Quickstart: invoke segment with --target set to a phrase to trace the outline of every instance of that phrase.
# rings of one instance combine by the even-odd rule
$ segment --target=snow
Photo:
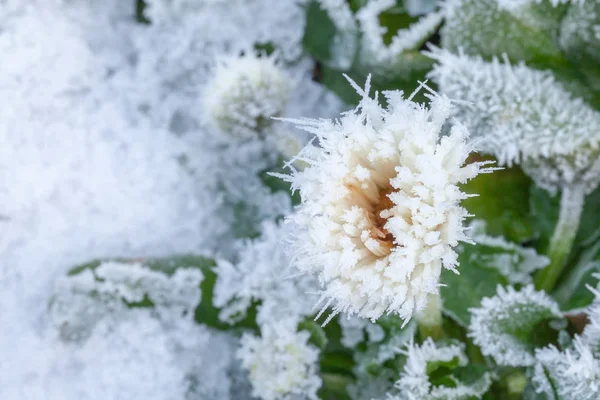
[[[0,106],[0,288],[0,399],[138,399],[229,398],[241,398],[233,362],[237,339],[228,334],[216,333],[183,317],[166,324],[151,310],[137,310],[116,321],[101,319],[83,342],[65,342],[50,319],[49,302],[56,284],[72,266],[102,257],[157,257],[191,252],[233,259],[236,249],[230,242],[239,234],[235,207],[241,199],[250,199],[248,208],[267,205],[247,223],[260,231],[261,221],[291,210],[288,196],[263,187],[255,173],[270,166],[255,162],[267,144],[229,143],[200,118],[202,89],[209,78],[218,53],[237,54],[237,45],[270,41],[283,46],[288,74],[304,83],[291,97],[285,116],[331,116],[343,105],[310,80],[311,65],[300,57],[304,19],[297,1],[279,2],[274,8],[270,1],[239,2],[238,12],[223,23],[225,7],[217,2],[206,2],[197,13],[184,13],[178,8],[183,2],[151,2],[172,8],[171,18],[148,26],[135,22],[134,2],[79,0],[18,1],[2,0],[0,4],[0,97],[4,100]],[[262,29],[243,15],[261,15],[265,22]],[[200,21],[213,21],[202,26],[202,36],[196,24]],[[228,33],[220,39],[219,28]]]

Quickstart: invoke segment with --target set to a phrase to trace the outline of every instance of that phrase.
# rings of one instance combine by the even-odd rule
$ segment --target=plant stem
[[[548,256],[550,259],[550,264],[538,274],[535,281],[537,289],[549,292],[553,289],[560,275],[569,255],[580,223],[580,219],[584,204],[585,192],[582,186],[576,185],[563,188],[561,197],[560,206],[559,218],[549,245]]]
[[[442,324],[442,306],[440,294],[438,293],[434,295],[430,295],[428,303],[425,309],[417,313],[417,317],[419,332],[423,340],[430,336],[433,340],[438,340],[442,338],[444,334]]]

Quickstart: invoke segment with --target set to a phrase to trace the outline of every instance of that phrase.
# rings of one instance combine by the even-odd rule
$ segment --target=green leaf
[[[336,28],[333,22],[329,17],[326,11],[322,9],[318,2],[313,1],[308,4],[306,11],[306,24],[303,41],[303,45],[306,50],[318,60],[324,63],[328,63],[332,59],[331,51],[334,39],[336,35]]]
[[[496,287],[498,284],[503,285],[507,284],[507,280],[497,271],[485,264],[485,257],[481,258],[479,246],[467,245],[462,245],[459,249],[459,276],[448,270],[442,270],[441,283],[447,286],[441,287],[441,293],[444,309],[444,313],[448,315],[465,328],[469,326],[471,316],[468,310],[469,308],[479,306],[482,298],[493,296],[496,292]]]
[[[298,325],[298,330],[304,330],[310,333],[310,337],[309,342],[316,346],[322,350],[327,346],[328,340],[325,332],[323,328],[318,324],[312,320],[304,320]]]
[[[534,231],[531,226],[529,214],[529,189],[532,185],[531,179],[524,174],[520,168],[514,167],[496,171],[492,174],[481,174],[462,186],[461,190],[466,193],[479,195],[465,200],[461,203],[475,218],[485,220],[487,233],[493,236],[502,236],[513,242],[520,243],[526,242],[534,237]],[[480,161],[484,159],[480,157],[478,159],[468,161]],[[486,156],[486,160],[491,158]]]
[[[563,58],[561,50],[555,40],[560,26],[560,20],[564,12],[564,7],[552,7],[548,1],[541,4],[527,4],[512,11],[499,9],[497,0],[463,0],[453,7],[451,12],[442,31],[442,46],[452,51],[458,51],[461,47],[468,55],[480,55],[488,60],[495,56],[506,54],[511,61],[523,61],[545,65],[561,63]]]

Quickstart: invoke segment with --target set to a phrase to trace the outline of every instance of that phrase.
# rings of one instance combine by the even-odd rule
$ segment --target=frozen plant
[[[262,326],[260,338],[251,334],[244,334],[237,355],[248,374],[253,387],[253,395],[263,400],[284,400],[305,399],[318,400],[317,391],[321,385],[321,380],[318,374],[318,364],[319,350],[308,342],[310,334],[304,331],[296,332],[294,324],[290,324],[289,320]]]
[[[535,363],[534,350],[530,342],[536,328],[543,322],[563,317],[557,305],[545,292],[536,292],[531,285],[517,291],[510,287],[506,288],[498,286],[497,295],[491,298],[484,298],[481,303],[481,307],[471,309],[471,323],[469,327],[469,334],[473,339],[474,343],[481,347],[481,351],[484,355],[492,356],[498,364],[510,366],[531,366]]]
[[[424,311],[430,296],[436,297],[442,267],[455,271],[458,257],[453,249],[461,241],[469,240],[464,233],[463,220],[469,214],[458,203],[469,196],[456,186],[490,169],[483,168],[485,161],[463,165],[472,148],[466,141],[469,133],[462,125],[452,122],[449,136],[440,137],[441,130],[447,123],[453,106],[447,97],[431,94],[429,107],[404,99],[402,92],[384,92],[389,107],[383,108],[378,102],[378,93],[373,99],[369,97],[370,84],[368,79],[364,90],[350,81],[362,98],[355,110],[345,113],[337,120],[292,120],[300,127],[316,135],[319,144],[308,144],[303,159],[311,166],[281,177],[292,182],[292,189],[300,191],[301,203],[291,219],[297,227],[295,263],[303,271],[317,274],[323,285],[322,299],[333,305],[333,313],[346,312],[375,320],[385,313],[393,313],[408,321],[415,311]]]
[[[263,135],[272,123],[272,117],[280,116],[285,108],[292,87],[289,79],[277,65],[274,56],[257,55],[250,51],[239,57],[232,56],[224,57],[220,60],[212,79],[205,89],[204,101],[204,107],[210,119],[218,129],[227,134],[240,138],[251,138]]]
[[[486,372],[470,384],[462,382],[450,372],[443,381],[437,377],[439,383],[433,383],[431,376],[439,369],[447,369],[451,371],[458,367],[463,367],[467,365],[468,361],[462,344],[438,345],[429,337],[422,345],[408,344],[405,349],[399,351],[407,357],[407,358],[399,380],[394,384],[398,393],[389,394],[386,398],[390,400],[440,400],[444,399],[453,400],[480,399],[491,386],[491,378]]]
[[[464,100],[456,112],[478,139],[482,150],[496,156],[501,164],[519,163],[538,185],[553,193],[562,191],[560,217],[550,244],[550,255],[551,263],[538,277],[539,287],[549,290],[554,286],[569,253],[578,227],[585,196],[597,188],[600,181],[600,119],[600,112],[587,105],[582,99],[573,97],[554,77],[550,72],[534,70],[523,64],[511,65],[507,60],[486,62],[482,58],[450,53],[450,51],[435,48],[428,54],[438,62],[431,74],[434,80],[439,83],[442,92],[453,98]]]

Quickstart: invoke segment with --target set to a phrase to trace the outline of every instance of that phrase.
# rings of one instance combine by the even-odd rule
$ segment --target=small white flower
[[[263,326],[261,332],[261,338],[245,333],[241,340],[241,346],[237,354],[244,368],[248,371],[250,380],[253,386],[253,395],[263,400],[290,400],[299,398],[317,400],[317,391],[321,385],[321,380],[318,374],[318,363],[319,353],[318,349],[307,342],[310,336],[307,332],[296,332],[293,325],[286,321]]]
[[[442,266],[453,271],[457,268],[457,255],[452,248],[460,242],[468,240],[464,233],[463,221],[468,212],[458,204],[468,196],[460,191],[458,185],[490,169],[481,169],[482,163],[463,165],[472,148],[466,141],[468,133],[462,125],[454,123],[446,137],[440,135],[452,109],[450,99],[432,94],[430,108],[402,98],[402,92],[384,92],[389,105],[386,110],[368,96],[369,80],[364,91],[351,82],[362,98],[356,110],[343,114],[340,120],[294,120],[299,126],[317,136],[320,146],[310,144],[300,153],[300,158],[311,165],[307,168],[282,177],[292,182],[292,188],[300,191],[302,202],[293,218],[299,228],[295,243],[298,247],[296,262],[300,269],[318,274],[325,288],[321,298],[335,301],[334,314],[341,311],[375,320],[387,311],[408,320],[416,309],[424,309],[430,294],[437,294]]]
[[[274,57],[258,56],[251,52],[241,57],[227,57],[220,61],[214,76],[204,92],[204,106],[209,117],[220,130],[235,137],[246,138],[256,137],[272,124],[271,118],[280,116],[286,106],[292,87],[290,80],[276,64]]]

